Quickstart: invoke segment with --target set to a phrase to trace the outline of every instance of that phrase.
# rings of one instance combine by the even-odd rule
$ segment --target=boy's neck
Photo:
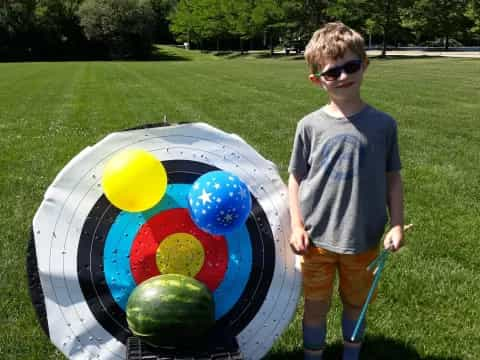
[[[348,117],[357,113],[361,111],[365,107],[366,103],[359,97],[358,98],[345,100],[339,99],[334,99],[330,98],[330,102],[327,104],[326,109],[328,113],[332,115],[337,117],[341,116],[344,117]]]

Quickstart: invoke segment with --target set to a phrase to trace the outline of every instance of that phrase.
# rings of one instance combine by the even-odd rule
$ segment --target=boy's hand
[[[392,227],[385,236],[384,239],[384,248],[390,250],[394,252],[400,249],[404,244],[403,245],[404,239],[404,229],[402,226],[398,225],[393,227]]]
[[[298,254],[302,254],[303,253],[307,250],[309,243],[309,239],[308,234],[305,230],[304,227],[299,226],[293,228],[290,240],[290,245],[294,253]]]

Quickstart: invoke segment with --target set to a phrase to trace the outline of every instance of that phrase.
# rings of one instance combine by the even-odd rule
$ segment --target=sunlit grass
[[[202,121],[241,136],[265,157],[275,162],[285,179],[295,125],[301,116],[321,106],[326,101],[326,95],[308,83],[303,62],[284,59],[257,59],[251,56],[232,59],[173,48],[162,48],[163,59],[188,61],[28,63],[0,64],[0,128],[1,132],[0,215],[0,272],[2,328],[0,332],[1,359],[40,359],[63,358],[41,332],[28,296],[25,269],[25,254],[31,221],[47,187],[69,160],[85,147],[95,143],[112,131],[163,120],[165,114],[169,121]],[[480,132],[478,128],[480,109],[479,60],[431,58],[398,60],[373,60],[366,76],[363,93],[366,100],[398,119],[406,200],[406,220],[415,224],[415,228],[408,236],[408,245],[401,253],[390,258],[383,276],[378,301],[369,308],[369,325],[364,352],[364,359],[477,359],[480,352],[480,293],[479,276],[480,262],[477,249],[480,220]],[[276,359],[301,359],[300,317],[298,315],[270,353]],[[330,314],[327,359],[337,359],[340,351],[340,306],[336,297]]]

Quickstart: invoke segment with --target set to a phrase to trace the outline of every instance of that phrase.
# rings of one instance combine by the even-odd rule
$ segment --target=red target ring
[[[197,227],[193,222],[186,208],[175,208],[173,209],[165,210],[149,219],[140,229],[133,242],[130,254],[130,263],[131,271],[137,285],[153,276],[161,274],[157,261],[157,252],[164,241],[172,235],[177,234],[188,234],[199,242],[203,250],[203,263],[200,269],[194,277],[205,284],[212,292],[217,288],[222,281],[227,270],[228,258],[228,249],[226,239],[222,236],[217,236],[206,233]],[[181,255],[173,253],[172,256],[181,256]]]

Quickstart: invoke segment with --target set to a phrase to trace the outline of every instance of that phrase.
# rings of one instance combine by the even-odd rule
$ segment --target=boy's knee
[[[360,315],[363,305],[364,304],[352,304],[348,302],[344,302],[342,298],[343,310],[343,317],[348,319],[357,320]]]
[[[305,324],[314,326],[324,324],[330,307],[330,301],[326,301],[305,299],[304,308],[304,315],[303,320]]]
[[[322,301],[305,299],[304,310],[304,316],[302,325],[303,327],[303,340],[306,358],[321,359],[322,351],[324,347],[325,343],[327,329],[326,326],[326,318],[330,305],[330,301],[326,302]]]

